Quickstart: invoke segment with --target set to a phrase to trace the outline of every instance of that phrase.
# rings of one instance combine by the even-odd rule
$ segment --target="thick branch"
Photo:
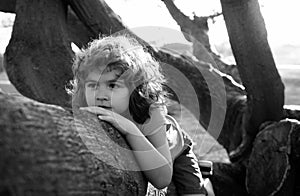
[[[120,136],[116,130],[106,124],[102,123],[93,115],[86,113],[73,114],[59,107],[38,103],[20,96],[13,97],[0,93],[0,122],[1,132],[0,143],[1,147],[0,170],[1,181],[0,192],[5,195],[12,195],[15,193],[34,195],[64,195],[68,196],[75,195],[135,195],[144,196],[146,192],[147,184],[140,171],[130,171],[125,169],[129,166],[138,168],[133,155],[130,150],[124,151],[128,147],[124,139]]]
[[[100,34],[111,35],[109,34],[114,33],[122,30],[125,28],[122,22],[120,17],[115,14],[110,7],[106,4],[104,0],[84,0],[86,1],[78,0],[69,0],[68,2],[80,20],[84,23],[91,33],[98,36]]]
[[[195,20],[191,20],[180,11],[174,3],[174,0],[165,0],[162,2],[164,2],[171,15],[181,28],[181,29],[184,34],[185,38],[189,41],[193,43],[195,42],[194,38],[195,39],[200,43],[201,43],[206,50],[210,52],[211,52],[211,50],[209,40],[207,33],[208,28],[207,23],[207,19],[204,21],[199,18],[195,17]],[[201,24],[201,25],[198,24],[202,23]]]
[[[208,30],[209,32],[208,23],[208,19],[221,15],[221,13],[216,13],[216,14],[204,17],[199,17],[195,15],[193,20],[186,16],[178,9],[174,3],[174,0],[164,0],[164,2],[171,15],[181,28],[183,34],[187,40],[193,43],[193,54],[198,60],[203,61],[212,65],[220,70],[224,73],[231,75],[236,81],[240,83],[239,73],[238,72],[236,66],[232,65],[228,65],[220,60],[220,56],[216,54],[211,50],[211,46],[209,41]]]
[[[236,0],[221,0],[223,13],[225,20],[234,56],[237,62],[238,69],[241,76],[242,81],[246,88],[248,99],[247,103],[248,107],[248,114],[246,126],[246,134],[251,141],[258,132],[258,127],[264,122],[270,120],[276,121],[282,119],[284,99],[284,86],[278,73],[267,39],[267,33],[265,27],[264,21],[260,12],[259,5],[257,0],[244,1]]]
[[[26,96],[39,101],[49,103],[60,105],[68,105],[68,96],[64,88],[67,82],[72,78],[71,73],[71,61],[73,56],[68,38],[66,27],[66,11],[67,7],[62,0],[54,0],[50,1],[46,0],[18,0],[16,8],[16,17],[11,38],[4,55],[5,61],[5,67],[10,80],[17,90]]]
[[[96,38],[93,33],[92,34],[83,22],[78,19],[77,15],[75,14],[73,10],[69,7],[68,10],[67,21],[67,25],[69,41],[74,43],[80,48],[85,47],[92,39]]]

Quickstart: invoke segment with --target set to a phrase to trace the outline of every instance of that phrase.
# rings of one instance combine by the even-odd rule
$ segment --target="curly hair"
[[[152,104],[165,104],[165,98],[167,94],[163,87],[165,80],[158,62],[134,38],[123,35],[115,36],[111,36],[94,40],[89,43],[88,47],[77,53],[74,60],[72,70],[73,70],[74,78],[70,83],[72,87],[67,92],[72,95],[72,106],[77,108],[87,106],[85,95],[84,82],[87,76],[93,69],[103,67],[108,71],[115,70],[120,70],[122,79],[124,79],[126,85],[131,92],[129,100],[129,111],[135,121],[140,124],[144,123],[150,116],[149,113],[149,109]]]

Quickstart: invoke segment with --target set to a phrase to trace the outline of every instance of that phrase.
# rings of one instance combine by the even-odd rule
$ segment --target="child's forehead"
[[[92,70],[91,70],[88,75],[86,79],[87,80],[96,80],[96,81],[100,79],[101,78],[111,80],[119,78],[119,76],[121,73],[121,71],[116,69],[109,69],[101,70],[96,68]]]

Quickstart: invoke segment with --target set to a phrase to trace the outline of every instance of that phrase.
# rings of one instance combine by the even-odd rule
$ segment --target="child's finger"
[[[106,113],[105,109],[98,107],[81,107],[80,110],[86,111],[96,114],[101,114]]]
[[[110,116],[98,115],[98,119],[108,122],[113,123],[113,121],[111,117]]]

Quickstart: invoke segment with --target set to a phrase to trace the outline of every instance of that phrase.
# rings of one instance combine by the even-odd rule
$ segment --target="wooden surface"
[[[8,96],[0,93],[0,127],[1,131],[0,144],[0,174],[1,178],[0,191],[12,195],[123,195],[145,195],[146,189],[146,183],[140,171],[130,171],[126,168],[138,168],[130,151],[122,150],[128,148],[123,138],[113,129],[106,124],[101,124],[95,116],[87,114],[74,116],[69,112],[57,106],[46,105],[32,101],[21,96]],[[115,148],[120,145],[123,148]]]

